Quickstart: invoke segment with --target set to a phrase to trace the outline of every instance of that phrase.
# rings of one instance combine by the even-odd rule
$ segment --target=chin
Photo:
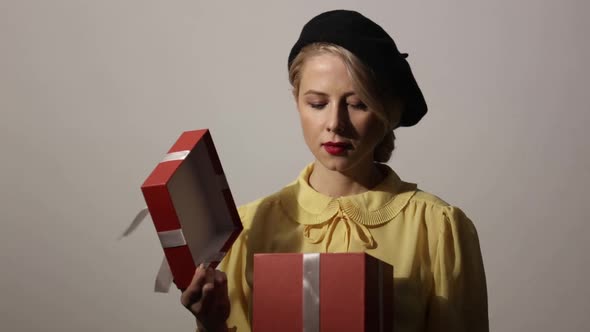
[[[328,170],[340,172],[345,172],[354,168],[358,163],[345,156],[343,157],[332,157],[316,156],[316,161]]]

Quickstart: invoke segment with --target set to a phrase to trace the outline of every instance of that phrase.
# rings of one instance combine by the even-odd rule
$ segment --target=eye
[[[348,103],[348,106],[354,110],[366,111],[368,108],[364,103],[360,102],[356,103]]]
[[[308,103],[311,108],[319,110],[323,109],[326,105],[326,103]]]

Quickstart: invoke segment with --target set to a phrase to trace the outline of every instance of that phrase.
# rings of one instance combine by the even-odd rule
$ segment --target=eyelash
[[[346,104],[350,107],[356,110],[360,110],[365,111],[367,110],[367,106],[363,103],[359,103],[357,104]],[[326,105],[327,104],[321,103],[316,103],[318,104],[313,103],[309,103],[310,107],[314,109],[319,110],[323,109]]]
[[[311,103],[309,104],[311,108],[318,110],[320,110],[324,108],[326,104],[320,103]]]
[[[353,109],[365,111],[367,110],[367,106],[363,103],[359,103],[357,104],[349,104],[347,105],[353,108]]]

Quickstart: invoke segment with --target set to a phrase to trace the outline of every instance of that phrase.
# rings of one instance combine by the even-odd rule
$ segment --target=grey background
[[[296,111],[290,95],[286,71],[286,57],[303,24],[318,12],[335,8],[357,9],[381,24],[396,40],[401,50],[410,54],[409,61],[428,101],[430,112],[418,127],[398,130],[398,147],[390,164],[402,177],[464,209],[478,227],[487,274],[491,325],[493,331],[580,331],[590,329],[588,274],[588,188],[590,184],[590,151],[585,131],[590,119],[587,101],[589,81],[589,1],[540,1],[265,1],[86,1],[0,1],[0,205],[2,228],[0,232],[0,331],[191,331],[195,321],[179,303],[178,290],[166,295],[152,293],[153,280],[163,254],[152,225],[148,222],[129,238],[117,240],[144,201],[138,188],[181,131],[209,127],[212,133],[237,202],[241,204],[277,190],[295,178],[302,167],[311,160],[300,133]]]

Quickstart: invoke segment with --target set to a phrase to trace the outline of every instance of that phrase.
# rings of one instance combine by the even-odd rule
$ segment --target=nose
[[[328,111],[329,115],[327,116],[329,117],[327,122],[326,129],[329,132],[334,132],[338,134],[343,132],[345,130],[346,124],[348,120],[348,112],[346,103],[338,101],[339,102],[332,103]]]

